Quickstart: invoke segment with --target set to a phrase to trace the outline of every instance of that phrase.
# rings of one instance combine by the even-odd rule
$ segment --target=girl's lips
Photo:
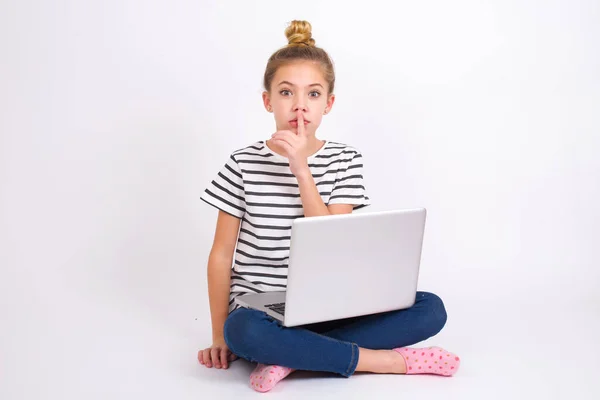
[[[295,120],[291,120],[290,123],[292,126],[296,127],[298,126],[298,122],[296,118]],[[306,120],[304,120],[304,125],[306,125],[311,121]]]

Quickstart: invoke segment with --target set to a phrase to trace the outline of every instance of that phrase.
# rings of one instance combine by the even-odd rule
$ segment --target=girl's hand
[[[230,351],[226,344],[224,340],[219,340],[214,342],[212,346],[206,349],[198,351],[198,359],[200,364],[204,365],[209,368],[212,368],[213,366],[218,369],[227,369],[229,361],[233,361],[238,358],[237,356]]]
[[[298,125],[297,134],[288,130],[281,130],[272,135],[272,140],[275,145],[284,152],[289,161],[291,172],[297,177],[303,174],[310,174],[310,171],[307,160],[310,151],[308,147],[308,136],[304,124],[304,119],[301,110],[297,110],[297,121]]]

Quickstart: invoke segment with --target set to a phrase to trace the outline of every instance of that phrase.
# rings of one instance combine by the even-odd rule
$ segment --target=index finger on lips
[[[301,110],[298,110],[297,113],[298,135],[304,135],[305,133],[304,119]]]

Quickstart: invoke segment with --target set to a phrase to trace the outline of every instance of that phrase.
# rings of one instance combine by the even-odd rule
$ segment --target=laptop
[[[426,208],[357,213],[301,218],[295,219],[292,225],[286,291],[239,295],[235,300],[240,306],[262,311],[281,322],[283,326],[290,327],[354,317],[408,308],[415,303],[426,216]]]

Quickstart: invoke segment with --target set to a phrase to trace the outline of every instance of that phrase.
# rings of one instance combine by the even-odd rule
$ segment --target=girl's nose
[[[305,106],[301,104],[295,106],[294,111],[297,112],[299,110],[303,111],[301,112],[306,112],[307,110]]]

